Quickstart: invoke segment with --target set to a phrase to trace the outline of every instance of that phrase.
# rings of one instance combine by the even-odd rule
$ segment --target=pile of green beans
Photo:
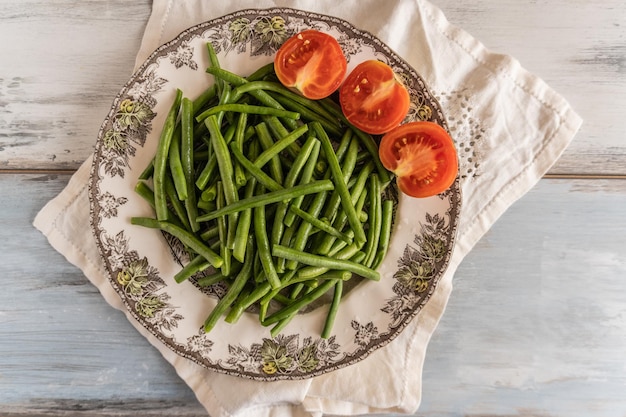
[[[275,336],[306,306],[328,293],[333,298],[320,336],[330,337],[346,280],[353,279],[380,280],[377,270],[387,252],[391,231],[394,201],[384,197],[383,191],[390,181],[389,173],[381,166],[374,138],[351,126],[331,99],[311,101],[278,84],[271,63],[245,78],[221,68],[211,44],[206,44],[210,65],[206,71],[214,77],[214,84],[193,101],[178,90],[165,121],[154,159],[140,175],[135,191],[154,207],[155,218],[132,217],[131,224],[158,229],[177,238],[190,254],[190,260],[174,277],[178,284],[193,276],[198,286],[208,286],[221,282],[227,286],[226,293],[206,318],[204,329],[209,332],[220,319],[233,324],[252,305],[258,306],[260,324],[271,327],[271,335]]]

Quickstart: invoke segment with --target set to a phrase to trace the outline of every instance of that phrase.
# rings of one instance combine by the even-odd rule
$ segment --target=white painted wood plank
[[[98,129],[115,95],[129,77],[141,36],[150,12],[151,1],[94,0],[86,2],[28,0],[4,0],[0,6],[0,56],[4,57],[0,71],[0,169],[45,168],[75,169],[92,150]],[[626,2],[619,0],[594,1],[582,0],[474,0],[467,2],[452,0],[433,0],[453,23],[466,30],[495,51],[512,55],[570,101],[585,120],[583,127],[563,157],[552,170],[551,174],[624,174],[626,169],[626,92],[626,42],[623,35],[626,18]]]
[[[567,99],[584,120],[583,126],[572,144],[549,173],[556,174],[623,174],[626,168],[626,100],[626,40],[624,36],[626,21],[626,2],[620,0],[608,1],[570,0],[476,0],[460,2],[456,0],[433,0],[434,4],[441,8],[451,22],[470,33],[495,52],[511,55],[520,61],[523,67],[542,78],[553,88]]]
[[[624,181],[572,181],[544,180],[507,212],[464,261],[455,278],[455,287],[447,310],[429,349],[426,362],[423,410],[435,416],[471,415],[588,416],[623,417],[626,413],[626,305],[623,295],[626,291],[626,193]]]
[[[118,411],[131,415],[138,409],[145,411],[154,408],[159,416],[205,414],[192,393],[161,356],[128,322],[123,314],[110,307],[82,273],[49,246],[45,238],[31,224],[38,210],[50,199],[60,192],[70,176],[26,175],[0,175],[0,189],[3,197],[0,201],[0,242],[12,242],[0,252],[0,267],[4,287],[0,294],[0,416],[10,411],[47,414],[71,415],[72,411],[88,413],[83,415],[109,415]]]
[[[543,180],[531,192],[515,204],[495,225],[460,266],[449,305],[429,347],[424,372],[423,405],[416,415],[428,417],[526,415],[559,417],[626,416],[626,360],[626,303],[622,302],[626,287],[626,215],[626,180]],[[0,253],[0,262],[4,285],[0,297],[0,413],[28,416],[52,415],[65,416],[201,416],[205,414],[191,392],[158,353],[131,326],[122,314],[110,308],[82,274],[53,250],[31,224],[36,212],[65,186],[69,176],[24,175],[0,174],[0,241],[9,242]]]
[[[131,75],[135,58],[151,6],[151,0],[132,2],[118,0],[96,1],[71,1],[3,0],[0,5],[0,54],[2,61],[0,68],[0,168],[55,168],[60,169],[77,168],[93,150],[98,130],[116,94]]]

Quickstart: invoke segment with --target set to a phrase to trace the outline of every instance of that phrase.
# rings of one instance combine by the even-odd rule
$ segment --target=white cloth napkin
[[[558,158],[576,134],[582,122],[566,101],[541,80],[523,69],[517,61],[509,56],[492,53],[466,32],[450,24],[440,10],[424,0],[351,0],[352,5],[334,0],[236,0],[227,2],[171,0],[154,0],[153,7],[136,61],[138,67],[159,45],[172,39],[189,26],[242,9],[277,7],[290,7],[339,17],[378,37],[412,65],[425,80],[441,104],[459,152],[463,198],[458,237],[449,268],[426,306],[400,336],[359,363],[313,379],[297,381],[263,382],[247,380],[208,371],[172,352],[127,314],[128,319],[161,353],[193,391],[212,417],[287,417],[381,413],[415,413],[421,401],[422,370],[428,342],[444,310],[452,289],[453,274],[462,259],[507,208],[531,189]],[[34,225],[46,235],[51,245],[82,270],[111,306],[124,311],[123,305],[109,283],[89,225],[88,179],[91,163],[90,157],[74,175],[65,189],[44,207],[34,220]]]

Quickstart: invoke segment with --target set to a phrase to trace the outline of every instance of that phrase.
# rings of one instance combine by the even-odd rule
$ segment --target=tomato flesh
[[[305,30],[289,38],[278,50],[274,62],[276,74],[283,85],[297,89],[304,96],[311,99],[321,99],[327,97],[339,88],[347,71],[347,62],[340,45],[334,37],[316,30]]]
[[[433,196],[446,190],[453,184],[458,172],[458,160],[455,146],[453,140],[443,128],[435,123],[421,121],[403,124],[383,136],[379,148],[379,153],[382,164],[397,176],[397,184],[401,191],[410,196],[420,198]]]
[[[397,78],[392,68],[383,62],[375,60],[369,60],[361,63],[352,70],[340,88],[340,105],[345,116],[353,125],[370,134],[383,134],[398,126],[408,113],[410,102],[409,92]]]

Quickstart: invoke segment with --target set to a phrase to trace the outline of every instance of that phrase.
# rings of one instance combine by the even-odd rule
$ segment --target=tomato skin
[[[453,141],[444,128],[433,122],[420,121],[407,123],[399,126],[383,136],[379,146],[379,154],[382,164],[389,170],[396,174],[398,186],[402,192],[412,197],[421,198],[433,196],[447,190],[455,180],[458,172],[458,159],[456,149]]]
[[[360,129],[371,134],[383,134],[398,126],[407,115],[410,103],[410,97],[406,88],[397,78],[392,68],[383,62],[375,60],[368,60],[357,65],[350,73],[340,88],[340,96],[339,100],[344,114],[351,123]]]
[[[275,71],[281,83],[286,86],[297,89],[302,95],[310,99],[321,99],[327,97],[339,88],[347,71],[347,61],[337,40],[332,36],[316,30],[305,30],[289,38],[277,51],[274,61]]]

